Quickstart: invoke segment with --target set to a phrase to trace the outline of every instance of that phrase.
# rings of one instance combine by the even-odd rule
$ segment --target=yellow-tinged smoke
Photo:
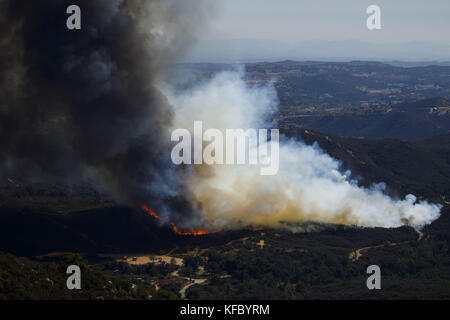
[[[197,204],[209,225],[219,228],[230,228],[251,225],[271,226],[278,227],[286,222],[318,222],[365,226],[395,227],[407,224],[419,227],[431,222],[439,216],[441,206],[424,202],[416,202],[416,197],[410,194],[404,200],[395,200],[384,194],[384,184],[377,184],[369,188],[363,188],[350,178],[350,172],[342,172],[339,162],[322,151],[317,145],[309,146],[301,142],[284,139],[279,144],[279,173],[272,176],[260,176],[259,167],[254,165],[195,165],[185,179],[185,183],[192,194],[192,201]],[[263,116],[277,109],[277,94],[271,84],[263,87],[248,87],[238,73],[220,73],[210,81],[186,93],[175,93],[166,87],[164,91],[175,108],[174,128],[186,128],[192,131],[194,120],[202,120],[204,128],[216,128],[222,130],[230,128],[264,128]]]

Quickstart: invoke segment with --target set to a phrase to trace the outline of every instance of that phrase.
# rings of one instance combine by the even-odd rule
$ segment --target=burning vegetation
[[[170,225],[175,233],[179,235],[186,236],[198,236],[220,232],[222,230],[214,230],[212,231],[204,229],[186,231],[188,230],[182,230],[177,227],[174,222],[168,220],[161,217],[149,208],[147,205],[143,204],[141,207],[142,210],[147,213],[153,217]]]

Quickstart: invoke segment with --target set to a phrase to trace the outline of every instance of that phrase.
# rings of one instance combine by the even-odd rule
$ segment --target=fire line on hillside
[[[198,236],[216,233],[220,232],[222,230],[215,230],[211,231],[203,229],[197,230],[190,230],[192,231],[183,230],[179,229],[173,222],[168,220],[161,217],[149,208],[147,205],[143,204],[141,207],[142,210],[150,215],[155,218],[159,220],[167,223],[170,224],[174,232],[179,235],[186,236]]]

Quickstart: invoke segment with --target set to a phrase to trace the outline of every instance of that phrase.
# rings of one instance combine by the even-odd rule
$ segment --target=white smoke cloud
[[[278,174],[273,176],[261,176],[257,166],[243,165],[204,165],[194,167],[187,176],[185,182],[192,194],[194,202],[198,204],[208,224],[218,228],[231,228],[246,225],[280,226],[280,222],[312,222],[335,223],[372,227],[396,227],[407,224],[418,227],[428,224],[439,217],[441,205],[431,204],[424,201],[416,202],[416,197],[410,194],[402,200],[394,200],[384,193],[384,184],[376,184],[369,188],[358,187],[357,181],[351,179],[350,172],[342,172],[339,162],[322,151],[317,144],[309,146],[301,142],[285,139],[280,141],[280,166]],[[192,131],[194,120],[202,120],[204,129],[213,128],[224,130],[228,128],[268,128],[269,124],[264,124],[264,115],[276,110],[278,101],[275,90],[271,84],[257,87],[249,87],[238,72],[227,72],[219,74],[209,81],[183,93],[176,93],[168,87],[162,88],[174,108],[175,116],[172,128],[186,128]]]

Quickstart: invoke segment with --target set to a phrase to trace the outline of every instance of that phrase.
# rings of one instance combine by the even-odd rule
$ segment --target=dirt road
[[[181,279],[187,280],[191,283],[189,283],[182,288],[179,292],[180,296],[182,299],[186,299],[186,290],[190,287],[194,285],[201,284],[207,281],[207,279],[197,279],[181,276],[179,275],[179,271],[177,270],[171,273],[171,275],[175,277],[177,277]]]
[[[349,259],[353,260],[351,261],[356,261],[362,256],[363,252],[367,251],[367,250],[376,248],[389,247],[396,246],[412,242],[413,240],[409,241],[406,241],[394,243],[389,242],[374,246],[371,246],[357,249],[349,254]],[[418,235],[418,237],[415,241],[420,241],[423,239],[424,235],[421,231],[415,228],[414,229]]]

